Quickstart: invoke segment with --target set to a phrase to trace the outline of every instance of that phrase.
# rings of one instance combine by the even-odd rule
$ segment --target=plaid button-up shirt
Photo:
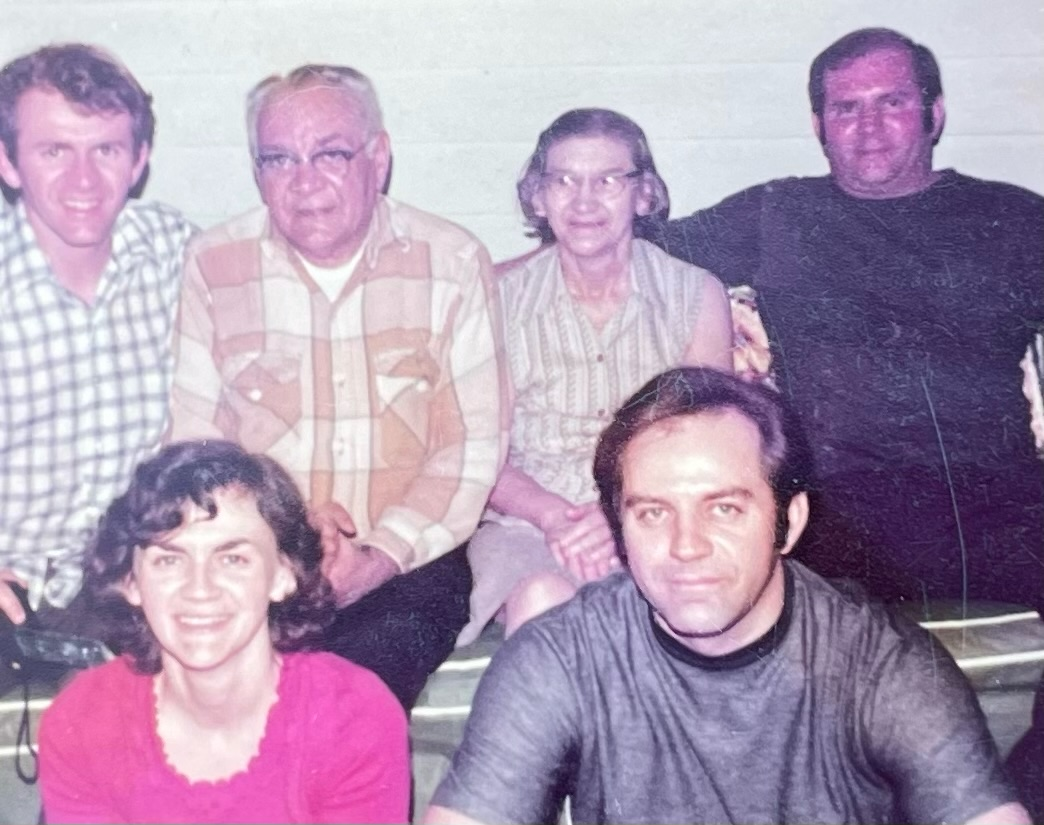
[[[20,202],[0,215],[0,568],[10,568],[30,582],[30,602],[36,607],[42,599],[57,607],[66,606],[80,589],[82,554],[109,502],[125,490],[136,464],[154,450],[164,431],[172,369],[171,343],[184,250],[194,228],[177,212],[160,204],[128,203],[114,226],[112,256],[101,277],[93,305],[87,305],[56,281]]]
[[[464,542],[473,532],[502,463],[506,443],[508,406],[497,354],[498,333],[488,253],[476,239],[451,223],[382,197],[375,212],[362,257],[337,299],[332,302],[308,275],[299,258],[271,228],[263,208],[204,233],[190,250],[176,341],[177,361],[173,394],[173,438],[224,437],[281,462],[313,505],[336,500],[353,516],[360,541],[385,551],[405,570],[416,568]]]

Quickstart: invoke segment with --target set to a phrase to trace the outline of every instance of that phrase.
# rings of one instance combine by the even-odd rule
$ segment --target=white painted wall
[[[94,42],[117,52],[155,97],[159,128],[147,195],[179,206],[205,227],[256,205],[242,119],[243,95],[260,78],[313,60],[353,65],[371,76],[378,88],[395,152],[393,195],[466,225],[486,241],[496,259],[527,250],[512,184],[540,131],[565,109],[594,105],[619,109],[643,125],[673,197],[676,216],[711,203],[744,186],[777,176],[822,173],[826,165],[810,130],[805,84],[813,55],[844,33],[869,24],[894,27],[932,47],[941,62],[949,116],[936,164],[1044,190],[1044,12],[1038,0],[533,0],[0,0],[0,63],[52,41]]]

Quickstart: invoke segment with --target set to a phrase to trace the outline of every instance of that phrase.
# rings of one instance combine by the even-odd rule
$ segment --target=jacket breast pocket
[[[375,398],[378,423],[375,433],[378,447],[378,457],[385,466],[392,467],[414,466],[423,460],[427,451],[435,404],[435,395],[440,379],[440,366],[426,347],[421,346],[383,348],[372,353],[373,390]]]
[[[225,399],[232,429],[237,433],[237,440],[248,450],[259,452],[266,451],[298,426],[302,415],[302,384],[301,380],[302,358],[291,353],[249,350],[229,354],[221,365],[226,391]]]

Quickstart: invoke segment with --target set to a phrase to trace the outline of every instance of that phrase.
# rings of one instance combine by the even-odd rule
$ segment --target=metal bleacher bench
[[[913,615],[947,647],[974,687],[1002,756],[1006,755],[1029,726],[1034,692],[1044,672],[1044,623],[1035,612],[992,603],[972,603],[963,612],[958,604],[932,603],[929,617]],[[457,651],[432,675],[413,712],[410,725],[413,750],[415,816],[420,818],[459,741],[478,681],[503,638],[499,626],[490,625],[475,643]],[[0,825],[39,821],[39,797],[35,786],[24,785],[16,776],[14,765],[15,743],[24,704],[18,692],[0,698]],[[35,688],[30,701],[31,720],[34,738],[40,712],[51,702],[50,690]]]

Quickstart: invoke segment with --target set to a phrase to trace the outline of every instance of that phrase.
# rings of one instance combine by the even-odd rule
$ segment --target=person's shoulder
[[[520,645],[529,636],[561,652],[569,651],[571,655],[581,655],[582,651],[597,650],[602,641],[629,631],[639,616],[643,602],[629,573],[625,571],[617,571],[603,579],[584,585],[573,598],[526,623],[507,642],[521,636]]]
[[[323,751],[324,743],[341,748],[346,740],[377,736],[406,739],[407,733],[407,718],[400,704],[391,691],[377,675],[365,668],[328,652],[297,652],[284,655],[284,673],[279,693],[281,702],[290,703],[284,711],[291,721],[289,730],[298,732],[293,736]],[[323,725],[317,729],[314,723],[316,718],[323,719]]]
[[[825,197],[836,190],[828,176],[802,177],[790,176],[771,180],[747,187],[728,196],[708,210],[697,211],[694,215],[700,215],[706,212],[723,211],[732,208],[746,207],[751,210],[759,210],[767,199],[803,199]]]
[[[931,189],[951,202],[954,207],[995,219],[1003,215],[1007,222],[1020,214],[1036,224],[1031,230],[1039,236],[1039,222],[1044,214],[1044,197],[1033,191],[1011,183],[980,179],[951,170],[944,170]]]
[[[558,252],[557,245],[553,243],[544,246],[506,270],[496,279],[502,301],[508,306],[514,307],[516,301],[524,301],[528,295],[535,301],[540,295],[546,299],[558,271],[555,263]]]
[[[239,283],[253,279],[261,272],[262,244],[266,236],[268,224],[268,209],[262,206],[218,224],[195,236],[188,245],[187,257],[198,268],[201,279],[212,287]]]
[[[261,206],[217,224],[198,234],[191,243],[191,254],[201,254],[207,251],[245,242],[258,243],[265,232],[268,221],[268,211],[266,207]]]
[[[644,265],[644,271],[656,279],[661,286],[665,282],[681,278],[698,282],[705,278],[710,278],[717,281],[717,277],[708,270],[678,258],[673,257],[655,244],[645,239],[635,238],[633,242],[632,255],[636,261],[641,261]]]
[[[432,250],[433,257],[445,256],[455,258],[470,259],[480,254],[489,260],[488,252],[480,240],[469,230],[447,219],[383,195],[377,207],[379,216],[388,222],[389,228],[393,236],[404,241],[417,240],[429,244]]]
[[[110,717],[123,715],[132,699],[140,690],[147,689],[151,677],[136,673],[124,657],[118,657],[110,662],[79,672],[63,687],[50,706],[44,711],[42,725],[71,725],[86,729],[105,728]]]
[[[875,600],[857,585],[847,588],[842,584],[833,584],[794,560],[787,561],[795,579],[795,601],[806,613],[807,628],[810,637],[823,644],[858,670],[876,671],[885,660],[910,657],[914,662],[935,660],[943,650],[930,633],[889,606]]]
[[[101,690],[113,687],[125,687],[139,681],[147,681],[151,677],[135,672],[129,660],[121,656],[103,664],[80,671],[63,687],[57,698],[80,695],[96,690]]]
[[[397,704],[393,694],[378,676],[366,668],[329,652],[301,652],[284,654],[284,662],[292,678],[307,689],[312,696],[318,698],[327,697],[339,702],[372,702]]]
[[[640,597],[633,579],[626,570],[618,570],[603,578],[582,586],[575,597],[560,607],[562,615],[574,615],[582,617],[592,613],[616,612],[617,608],[625,604],[630,604]]]
[[[1008,182],[987,180],[962,173],[952,169],[945,169],[940,174],[940,178],[937,184],[940,188],[952,190],[956,188],[1000,198],[1023,202],[1040,206],[1044,201],[1044,196],[1027,188]]]
[[[147,242],[182,245],[198,231],[193,223],[180,210],[157,201],[127,201],[117,223],[116,232],[120,232],[125,226],[138,232]]]

